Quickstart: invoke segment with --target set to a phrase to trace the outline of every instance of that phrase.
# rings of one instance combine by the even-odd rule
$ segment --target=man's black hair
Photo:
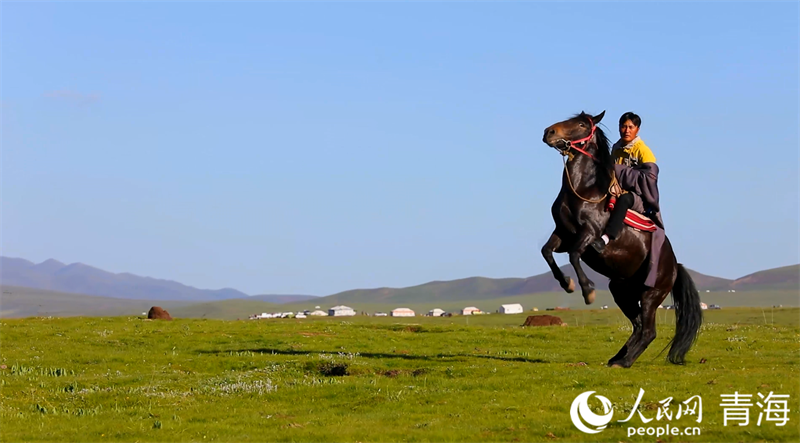
[[[632,112],[626,112],[620,117],[619,124],[620,126],[629,119],[638,129],[641,125],[641,118],[636,114]]]

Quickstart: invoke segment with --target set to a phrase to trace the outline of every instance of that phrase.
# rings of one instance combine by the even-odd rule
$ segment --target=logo
[[[641,387],[627,419],[615,420],[619,423],[629,423],[637,414],[642,423],[650,426],[627,426],[627,436],[701,436],[701,428],[697,426],[685,426],[672,424],[681,420],[693,419],[698,424],[702,423],[703,408],[701,396],[695,395],[683,401],[673,401],[673,397],[668,397],[657,402],[648,404],[656,407],[654,412],[650,406],[644,410],[640,408],[645,392]],[[777,427],[785,426],[790,420],[790,394],[776,394],[771,391],[766,395],[757,391],[757,397],[749,393],[744,394],[737,391],[732,394],[720,394],[722,401],[719,406],[724,410],[723,426],[733,425],[748,426],[753,422],[757,426],[768,426],[771,421]],[[570,416],[575,427],[583,433],[596,434],[602,432],[612,420],[614,409],[608,398],[595,394],[596,390],[580,393],[573,401],[570,410]],[[594,413],[588,402],[593,395],[602,403],[602,414]],[[750,412],[758,412],[757,421],[755,415]]]
[[[580,431],[590,434],[595,434],[605,429],[607,424],[611,421],[613,414],[613,409],[610,402],[606,397],[599,395],[594,396],[602,403],[604,411],[603,415],[596,414],[589,408],[588,401],[591,396],[595,391],[588,391],[578,395],[572,403],[570,411],[570,415],[573,423]],[[585,422],[596,429],[593,429],[585,425]]]

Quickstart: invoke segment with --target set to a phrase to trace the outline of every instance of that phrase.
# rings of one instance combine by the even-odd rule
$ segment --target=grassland
[[[17,318],[35,316],[56,316],[60,317],[73,316],[106,316],[137,315],[155,305],[171,310],[180,307],[199,304],[198,302],[125,299],[81,294],[76,294],[6,285],[2,287],[2,298],[0,298],[0,318]]]
[[[358,312],[372,313],[377,312],[388,312],[394,308],[403,307],[411,308],[419,314],[423,314],[434,308],[440,308],[450,312],[457,311],[468,306],[475,306],[487,312],[494,312],[503,304],[520,303],[527,311],[536,306],[541,312],[549,307],[564,306],[574,310],[595,310],[604,305],[617,308],[609,291],[598,291],[595,303],[589,306],[585,305],[579,293],[568,294],[562,291],[551,293],[542,293],[478,300],[425,301],[390,303],[369,303],[363,302],[348,304]],[[174,317],[191,318],[208,318],[234,320],[238,318],[245,319],[249,315],[263,312],[286,311],[300,311],[313,308],[318,305],[327,310],[333,304],[325,304],[323,300],[310,300],[302,302],[276,305],[252,300],[235,299],[184,306],[177,306],[169,311]],[[718,304],[725,308],[736,307],[756,307],[761,306],[768,310],[773,306],[796,307],[800,306],[800,294],[796,291],[761,291],[757,292],[715,292],[701,293],[701,300],[708,304]],[[663,303],[672,304],[671,296]]]
[[[525,315],[401,319],[367,317],[238,321],[180,319],[170,322],[148,321],[137,317],[4,319],[0,323],[0,437],[6,441],[650,441],[655,437],[627,437],[626,426],[615,421],[598,435],[582,434],[569,420],[570,402],[580,393],[592,389],[612,400],[616,421],[629,415],[640,387],[646,391],[640,408],[649,419],[656,416],[656,402],[671,396],[678,402],[699,394],[703,400],[703,420],[697,425],[692,417],[671,420],[672,425],[701,427],[701,436],[660,437],[660,441],[799,441],[800,310],[795,308],[708,310],[701,335],[685,366],[670,365],[658,354],[674,333],[672,311],[659,312],[659,336],[631,370],[605,368],[604,364],[630,334],[630,325],[617,310],[559,312],[569,327],[521,328]],[[756,411],[749,426],[724,426],[719,394],[789,393],[789,421],[784,427],[755,423]]]

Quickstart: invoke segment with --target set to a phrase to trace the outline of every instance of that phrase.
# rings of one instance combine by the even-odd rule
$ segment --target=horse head
[[[592,116],[583,112],[567,120],[562,121],[552,125],[545,129],[543,138],[543,142],[549,146],[561,150],[566,150],[573,144],[586,144],[586,142],[591,142],[597,128],[596,125],[604,118],[605,110],[596,116]]]

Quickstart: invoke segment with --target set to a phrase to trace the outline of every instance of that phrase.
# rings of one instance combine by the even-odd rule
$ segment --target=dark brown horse
[[[656,337],[656,310],[671,291],[673,295],[676,319],[676,331],[668,354],[669,362],[682,365],[686,354],[693,344],[702,321],[702,314],[698,292],[691,277],[682,265],[678,264],[668,239],[664,240],[658,259],[657,275],[654,286],[648,287],[644,283],[648,274],[651,234],[628,227],[599,254],[588,245],[602,234],[610,213],[605,211],[606,200],[613,175],[612,159],[608,140],[602,130],[596,126],[604,116],[604,112],[594,117],[583,112],[572,118],[555,124],[544,130],[543,142],[569,156],[563,175],[561,191],[551,208],[556,228],[541,251],[558,282],[568,292],[574,292],[574,282],[559,269],[553,257],[553,252],[567,252],[577,275],[585,302],[590,305],[595,299],[595,285],[587,277],[581,266],[581,259],[594,270],[610,279],[609,288],[617,304],[633,324],[633,333],[618,353],[608,361],[609,366],[630,367]]]

